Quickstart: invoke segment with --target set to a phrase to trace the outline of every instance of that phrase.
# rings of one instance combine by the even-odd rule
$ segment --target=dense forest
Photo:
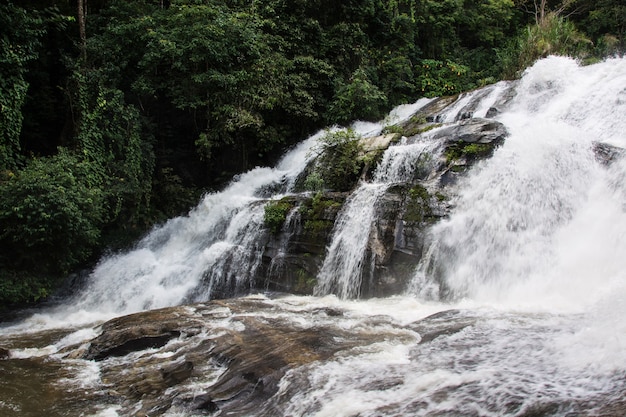
[[[284,150],[320,128],[356,119],[377,120],[394,106],[428,96],[452,95],[506,78],[514,78],[537,59],[550,54],[567,54],[591,63],[611,54],[623,53],[626,42],[626,6],[622,0],[515,1],[511,0],[221,0],[24,0],[0,4],[0,308],[46,298],[70,272],[86,267],[105,252],[124,248],[153,225],[188,211],[202,194],[223,187],[233,175],[258,165],[272,164]]]

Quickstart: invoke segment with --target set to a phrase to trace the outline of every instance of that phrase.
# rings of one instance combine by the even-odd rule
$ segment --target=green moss
[[[294,203],[295,202],[283,199],[282,200],[272,201],[265,206],[264,221],[265,226],[274,234],[278,234],[283,226],[288,214],[294,207]]]
[[[446,149],[445,154],[447,163],[451,163],[463,157],[472,160],[489,156],[493,153],[493,145],[489,144],[467,143],[461,142],[450,146]]]
[[[448,197],[439,191],[438,190],[435,194],[435,198],[440,202],[442,202],[448,200]]]
[[[339,191],[348,191],[354,187],[365,164],[362,156],[363,150],[360,141],[360,136],[351,129],[332,132],[327,132],[325,136],[320,139],[321,147],[321,152],[314,169],[314,173],[322,179],[324,186],[332,190]]]
[[[432,210],[430,206],[431,195],[426,189],[426,188],[418,184],[412,187],[408,192],[409,198],[407,202],[405,213],[403,217],[406,222],[422,222],[427,217],[432,215]]]
[[[338,210],[341,205],[341,203],[332,199],[324,198],[324,195],[320,192],[318,192],[305,204],[299,207],[304,219],[303,227],[306,232],[316,235],[325,235],[332,229],[334,222],[326,218],[326,212],[330,210]]]
[[[414,125],[411,127],[406,129],[404,133],[404,135],[408,137],[413,136],[414,136],[427,132],[438,127],[442,126],[442,124],[436,123],[430,123],[426,124],[426,122],[423,123],[418,125]]]
[[[410,119],[410,123],[415,124],[426,124],[427,122],[426,118],[422,115],[413,115]]]
[[[308,203],[304,205],[302,209],[302,213],[307,217],[311,219],[322,219],[326,210],[333,208],[339,208],[341,205],[341,203],[329,198],[325,198],[323,193],[317,192],[311,199]]]
[[[316,277],[312,275],[305,270],[301,268],[299,268],[296,273],[296,281],[294,289],[295,293],[301,293],[308,294],[312,293],[314,288],[317,283]]]
[[[306,232],[313,235],[320,236],[324,235],[331,230],[332,226],[333,226],[333,222],[326,220],[310,220],[312,219],[304,221],[304,228]]]
[[[481,144],[473,143],[464,147],[463,150],[464,155],[475,158],[478,157],[486,156],[490,155],[494,148],[489,144]]]
[[[387,126],[383,129],[382,133],[385,134],[398,134],[402,135],[404,131],[404,127],[400,125],[396,124],[396,125]]]

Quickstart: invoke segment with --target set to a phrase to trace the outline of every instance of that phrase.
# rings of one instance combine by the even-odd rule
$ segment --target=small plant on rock
[[[320,140],[320,155],[316,164],[314,173],[317,174],[327,188],[336,191],[348,191],[354,187],[364,166],[364,161],[361,156],[362,152],[362,146],[360,142],[361,136],[351,129],[344,130],[329,131]]]
[[[264,218],[264,224],[274,234],[279,233],[283,226],[289,213],[294,208],[294,202],[283,200],[269,202],[265,207]]]

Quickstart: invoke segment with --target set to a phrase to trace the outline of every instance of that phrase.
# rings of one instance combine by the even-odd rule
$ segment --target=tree
[[[349,81],[337,88],[336,96],[330,107],[330,112],[336,115],[337,121],[346,122],[353,119],[374,120],[380,118],[385,107],[387,98],[383,92],[375,85],[371,82],[370,78],[364,69],[358,68],[353,74]]]
[[[54,157],[32,159],[25,168],[16,174],[10,174],[0,181],[0,258],[0,301],[25,302],[30,298],[47,294],[55,281],[89,258],[98,246],[103,218],[102,190],[96,186],[89,164],[70,152],[62,150]],[[9,293],[11,300],[6,300]]]
[[[81,54],[83,61],[86,57],[86,10],[87,0],[77,0],[77,17],[79,29],[79,33]]]
[[[37,50],[44,32],[41,19],[38,13],[29,12],[10,3],[6,5],[0,5],[0,170],[15,169],[20,163],[20,136],[23,118],[22,110],[28,89],[28,84],[25,78],[28,62],[37,58]]]

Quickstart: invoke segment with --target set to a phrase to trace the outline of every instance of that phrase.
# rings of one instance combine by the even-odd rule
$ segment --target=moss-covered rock
[[[272,201],[266,204],[264,215],[264,224],[274,234],[278,233],[282,228],[289,213],[294,207],[295,203],[288,199],[280,199],[282,200]]]

